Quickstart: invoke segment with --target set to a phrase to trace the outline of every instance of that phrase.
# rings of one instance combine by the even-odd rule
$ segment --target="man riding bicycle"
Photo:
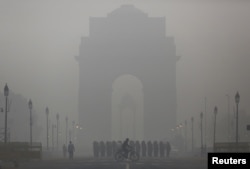
[[[130,160],[134,162],[135,162],[139,160],[139,153],[136,152],[133,147],[135,146],[131,145],[132,142],[129,142],[129,140],[127,137],[126,140],[122,143],[120,149],[115,153],[115,157],[114,155],[116,161],[120,162],[124,160],[125,159]]]
[[[122,151],[125,153],[125,157],[128,158],[128,154],[130,149],[131,149],[131,146],[129,144],[129,140],[127,137],[126,139],[123,143],[121,149],[122,147]]]

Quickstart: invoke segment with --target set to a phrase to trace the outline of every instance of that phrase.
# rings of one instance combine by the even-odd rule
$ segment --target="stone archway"
[[[123,137],[113,126],[119,126],[119,121],[112,119],[117,119],[114,112],[120,112],[115,109],[115,105],[121,104],[121,110],[130,114],[134,111],[133,105],[143,105],[143,117],[140,125],[136,124],[142,127],[139,133],[139,127],[135,127],[135,137],[142,131],[144,131],[141,137],[146,140],[156,140],[169,139],[171,135],[171,130],[176,124],[176,63],[178,59],[176,55],[176,48],[174,38],[165,35],[165,17],[159,17],[153,18],[131,5],[124,5],[110,13],[105,17],[91,17],[89,22],[90,28],[90,34],[86,37],[82,37],[79,49],[79,54],[76,58],[79,64],[79,101],[78,105],[79,113],[79,122],[84,130],[79,136],[83,146],[90,150],[93,141],[97,140],[108,141],[117,137]],[[143,93],[141,88],[140,91],[143,103],[138,104],[135,92],[129,92],[138,87],[131,87],[127,89],[131,81],[135,81],[131,84],[143,84]],[[127,85],[122,86],[112,87],[119,83]],[[123,123],[121,128],[123,129]]]
[[[112,92],[112,113],[111,117],[112,129],[111,135],[113,140],[123,140],[126,138],[137,140],[144,140],[144,123],[143,100],[143,95],[142,84],[140,80],[136,77],[132,75],[127,74],[118,77],[113,83],[112,86],[113,91]]]

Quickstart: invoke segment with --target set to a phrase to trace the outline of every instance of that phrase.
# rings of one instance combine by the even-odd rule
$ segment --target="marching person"
[[[63,156],[65,159],[67,152],[67,148],[65,144],[63,146]]]
[[[73,159],[75,149],[74,144],[70,141],[69,145],[68,146],[69,159]]]

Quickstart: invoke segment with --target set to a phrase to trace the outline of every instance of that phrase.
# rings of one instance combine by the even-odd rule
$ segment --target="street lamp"
[[[238,105],[240,100],[240,96],[238,92],[237,92],[235,96],[236,110],[236,143],[238,143]]]
[[[75,133],[75,129],[74,131],[75,127],[75,121],[73,119],[72,124],[72,140],[70,141],[74,141]]]
[[[182,131],[183,126],[181,122],[179,125],[179,130],[180,128],[179,132],[180,130],[180,137],[183,138]]]
[[[59,127],[59,114],[57,112],[56,116],[57,122],[57,150],[58,148],[58,141]]]
[[[185,119],[185,150],[187,153],[187,121]]]
[[[68,141],[68,139],[67,141],[68,137],[68,117],[66,115],[65,119],[66,123],[66,133],[65,131],[66,137],[66,145]]]
[[[31,98],[28,103],[28,104],[30,111],[30,143],[32,146],[32,103]]]
[[[230,95],[226,94],[227,98],[228,114],[228,141],[230,141],[231,137],[230,124]]]
[[[69,138],[70,142],[72,139],[72,132],[73,131],[69,130]]]
[[[172,137],[174,138],[175,136],[175,132],[174,134],[175,129],[173,128],[171,129],[172,133]]]
[[[49,128],[48,125],[48,120],[49,110],[47,106],[46,108],[46,113],[47,127],[47,149],[48,151],[49,141],[48,128]]]
[[[78,124],[76,124],[75,127],[76,132],[75,137],[75,142],[77,143],[79,141],[78,136],[79,133],[81,133],[83,128]]]
[[[52,124],[52,149],[54,149],[54,128],[56,128],[56,125]]]
[[[202,156],[203,146],[203,136],[202,127],[203,129],[202,122],[203,116],[203,112],[200,113],[201,125],[201,154]]]
[[[215,144],[216,130],[216,116],[218,112],[217,106],[215,106],[214,109],[214,116],[215,114],[214,119],[215,117],[214,122],[214,134],[213,147],[214,149]],[[214,150],[215,152],[215,149]]]
[[[204,116],[205,114],[204,123],[204,129],[205,127],[204,132],[205,130],[204,135],[204,150],[206,153],[207,144],[206,140],[207,142],[207,130],[206,132],[207,128],[207,123],[206,125],[207,118],[206,107],[207,103],[207,99],[205,96],[205,107]]]
[[[193,139],[193,125],[194,119],[195,118],[191,117],[191,123],[192,137],[192,153],[193,151],[194,144]]]
[[[7,143],[7,107],[8,101],[9,89],[7,85],[7,82],[4,88],[4,95],[6,98],[5,114],[5,129],[4,142]]]

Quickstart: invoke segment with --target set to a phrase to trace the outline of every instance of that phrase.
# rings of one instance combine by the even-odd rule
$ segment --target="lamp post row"
[[[7,143],[7,125],[8,127],[7,122],[8,122],[7,119],[8,105],[8,101],[9,89],[7,83],[6,84],[4,88],[4,96],[6,97],[5,112],[5,122],[4,137],[4,143]],[[32,103],[31,98],[28,103],[28,104],[30,111],[30,144],[32,144]]]
[[[236,141],[237,145],[238,143],[239,138],[238,129],[238,124],[239,114],[238,116],[239,110],[239,105],[238,107],[240,100],[240,96],[238,91],[235,96],[236,110]],[[213,147],[214,147],[216,139],[216,118],[218,113],[218,109],[216,105],[214,108],[214,132],[213,143]],[[192,115],[191,120],[191,148],[193,152],[194,144],[194,130],[193,125],[194,121],[194,117]],[[201,131],[201,155],[204,147],[203,146],[203,112],[201,112],[200,115],[201,125],[200,123]],[[187,145],[186,132],[185,130],[185,145]],[[185,128],[187,128],[187,122],[185,119]]]
[[[7,143],[7,119],[8,105],[8,101],[9,89],[7,83],[6,84],[4,88],[4,96],[6,97],[5,112],[5,122],[4,139],[4,143]],[[235,96],[236,110],[236,143],[238,143],[238,107],[240,99],[240,96],[238,91]],[[30,99],[28,103],[28,104],[30,111],[30,144],[32,144],[32,111],[33,105],[31,99]],[[49,145],[48,126],[48,120],[49,110],[47,106],[46,108],[47,126],[47,150]],[[203,147],[202,128],[202,124],[203,114],[201,111],[200,115],[201,121],[201,152],[202,154]],[[215,143],[216,123],[217,107],[217,105],[214,109],[215,118],[214,125],[214,145]],[[58,136],[59,120],[59,116],[58,112],[56,116],[57,120],[57,148],[58,146]],[[66,122],[66,141],[67,143],[67,139],[68,121],[68,117],[65,118]],[[193,149],[193,122],[194,120],[192,116],[191,120],[192,124],[192,151]],[[55,126],[52,126],[52,130],[54,127]],[[185,122],[185,127],[186,125],[186,120]],[[53,141],[53,136],[52,139]],[[185,144],[187,144],[186,142]],[[71,136],[71,133],[70,134]],[[185,134],[186,136],[186,133]]]
[[[6,82],[4,89],[5,103],[5,118],[4,123],[5,121],[4,128],[4,143],[7,143],[8,141],[7,133],[8,125],[8,109],[9,111],[8,104],[9,88]],[[29,99],[28,104],[29,111],[30,117],[29,121],[30,125],[30,143],[32,146],[32,128],[33,124],[32,119],[32,114],[33,104],[31,99]],[[46,114],[46,118],[47,138],[46,136],[47,142],[47,149],[49,149],[49,120],[48,115],[49,117],[49,110],[47,106],[45,110]],[[57,126],[53,125],[52,126],[52,145],[54,145],[54,141],[53,137],[54,133],[53,128],[57,127],[57,149],[59,144],[59,138],[58,140],[59,134],[59,116],[58,112],[56,116],[57,122]],[[65,119],[66,121],[66,142],[67,144],[68,130],[68,118],[67,115]],[[73,121],[73,127],[75,127],[75,121]],[[1,110],[2,112],[2,109]],[[70,134],[71,136],[71,133]]]
[[[59,117],[60,117],[58,113],[56,115],[57,125],[52,124],[52,131],[51,129],[52,134],[52,138],[51,143],[52,141],[52,147],[54,147],[54,128],[58,129],[57,130],[56,133],[57,131],[56,143],[57,149],[59,145]],[[47,128],[47,149],[49,149],[49,121],[48,123],[49,119],[48,117],[49,115],[49,109],[47,106],[45,110],[46,114]],[[67,116],[65,117],[66,127],[65,133],[66,139],[66,144],[68,140],[68,134],[71,140],[71,138],[73,133],[72,132],[72,131],[68,131],[68,118]],[[73,129],[74,132],[75,125],[75,121],[72,121]]]

